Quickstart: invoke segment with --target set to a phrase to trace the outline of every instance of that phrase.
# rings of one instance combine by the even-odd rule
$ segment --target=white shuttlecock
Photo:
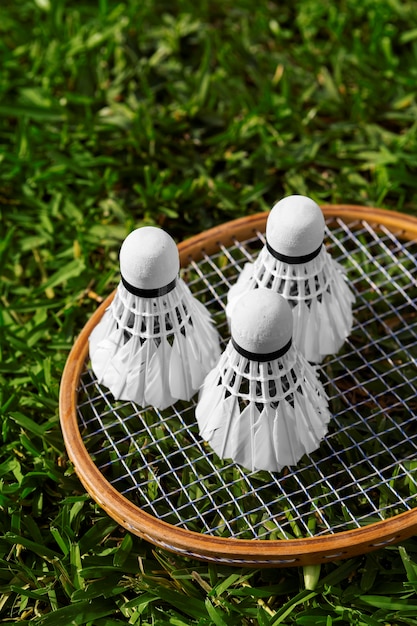
[[[311,453],[318,448],[326,432],[330,417],[326,393],[318,378],[316,368],[310,364],[292,342],[292,314],[289,304],[283,297],[270,289],[261,288],[244,293],[239,297],[232,312],[231,325],[231,338],[217,364],[207,376],[201,389],[196,410],[196,416],[201,437],[207,442],[220,458],[229,458],[249,470],[280,471],[283,467],[296,465],[305,453]]]
[[[111,391],[115,399],[132,401],[143,407],[149,405],[162,409],[180,399],[188,401],[200,387],[206,375],[220,355],[219,336],[204,305],[195,298],[186,284],[179,276],[179,254],[174,240],[162,229],[154,227],[141,227],[130,233],[123,243],[120,252],[120,266],[121,278],[114,299],[91,334],[89,340],[89,350],[92,368],[98,380]]]
[[[246,263],[236,283],[229,291],[226,313],[229,319],[237,297],[245,291],[262,287],[269,288],[284,296],[292,307],[294,322],[293,340],[310,362],[320,363],[326,355],[337,353],[351,332],[353,322],[352,307],[354,296],[347,282],[344,270],[340,264],[333,259],[323,244],[325,225],[323,214],[319,206],[310,198],[298,195],[284,198],[274,205],[268,217],[266,227],[266,243],[253,263]]]

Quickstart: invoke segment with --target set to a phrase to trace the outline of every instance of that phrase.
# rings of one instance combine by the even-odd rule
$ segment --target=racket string
[[[159,412],[152,409],[140,411],[130,403],[115,403],[110,394],[99,387],[88,368],[80,382],[78,415],[85,444],[99,469],[119,491],[147,512],[174,525],[208,534],[242,538],[285,538],[326,534],[359,527],[410,509],[416,505],[417,481],[414,476],[417,441],[414,425],[417,412],[416,331],[416,299],[410,291],[415,287],[416,266],[415,243],[402,244],[395,235],[382,227],[376,230],[366,222],[349,226],[339,219],[325,232],[333,257],[344,265],[356,297],[354,330],[339,356],[328,358],[318,371],[327,391],[333,414],[330,432],[319,451],[304,460],[299,467],[278,474],[250,473],[230,463],[219,461],[199,437],[194,418],[195,401]],[[255,233],[249,240],[220,245],[217,253],[203,256],[200,262],[190,261],[183,273],[191,290],[210,309],[225,343],[229,335],[224,313],[227,292],[245,263],[255,259],[264,242],[263,233]]]

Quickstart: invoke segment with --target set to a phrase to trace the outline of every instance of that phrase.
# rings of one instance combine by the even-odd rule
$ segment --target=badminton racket
[[[195,415],[196,396],[189,402],[179,402],[163,411],[114,400],[110,392],[96,381],[88,360],[88,337],[115,295],[111,293],[83,327],[71,350],[62,376],[60,392],[60,419],[66,449],[81,482],[93,499],[125,529],[166,550],[203,561],[250,567],[289,567],[339,560],[401,542],[417,531],[417,219],[396,212],[357,206],[331,205],[322,207],[326,222],[326,244],[333,257],[343,265],[355,296],[353,331],[337,355],[328,356],[317,369],[328,396],[332,416],[328,433],[317,451],[302,458],[297,466],[277,473],[248,471],[227,460],[221,460],[199,436]],[[195,296],[209,309],[225,344],[230,339],[225,312],[227,294],[246,262],[254,260],[265,242],[266,212],[235,220],[202,233],[179,244],[181,274]]]

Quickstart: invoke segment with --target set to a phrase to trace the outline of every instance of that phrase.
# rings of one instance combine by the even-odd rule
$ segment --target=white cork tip
[[[145,226],[132,231],[127,237],[122,244],[119,257],[120,263],[120,271],[124,279],[133,286],[140,289],[158,289],[164,287],[175,279],[179,272],[180,267],[178,249],[172,237],[162,229],[150,226]]]
[[[290,306],[283,296],[269,289],[259,288],[243,293],[237,300],[231,316],[231,334],[235,342],[246,351],[256,354],[266,354],[281,350],[291,340],[293,328],[293,320]]]
[[[293,195],[284,198],[274,205],[268,217],[266,227],[266,238],[269,245],[278,253],[291,257],[304,256],[312,253],[318,249],[324,238],[325,223],[323,214],[318,204],[308,197],[300,195]]]

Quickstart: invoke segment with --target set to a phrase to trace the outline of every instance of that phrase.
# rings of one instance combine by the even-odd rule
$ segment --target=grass
[[[229,219],[268,209],[275,200],[289,193],[304,193],[323,203],[338,202],[381,206],[417,215],[417,101],[417,1],[362,0],[276,2],[163,0],[126,1],[18,0],[0,8],[1,228],[0,391],[1,423],[0,477],[0,615],[4,623],[109,626],[124,624],[268,625],[287,624],[417,624],[417,542],[413,539],[395,547],[320,568],[253,571],[204,564],[167,554],[123,531],[86,495],[68,461],[59,426],[58,393],[63,367],[73,340],[101,299],[114,287],[118,275],[117,256],[121,240],[134,227],[144,224],[161,224],[179,240]]]

